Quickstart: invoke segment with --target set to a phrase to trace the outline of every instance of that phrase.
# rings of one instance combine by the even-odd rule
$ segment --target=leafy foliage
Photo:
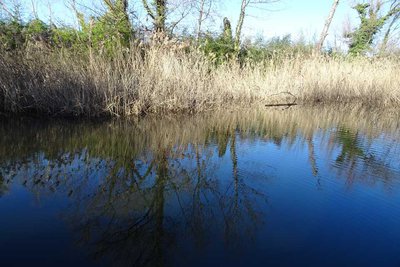
[[[231,24],[227,18],[224,18],[224,28],[222,33],[219,37],[214,37],[210,34],[206,35],[203,41],[203,43],[200,47],[203,52],[210,58],[212,62],[216,63],[218,65],[228,60],[232,59],[235,55],[234,42],[233,43]]]
[[[268,40],[265,40],[262,38],[257,39],[254,43],[249,43],[241,50],[240,57],[242,61],[246,61],[252,63],[259,63],[267,60],[271,60],[278,61],[282,59],[292,58],[298,55],[309,55],[312,53],[313,45],[304,43],[305,42],[299,41],[297,42],[293,41],[291,35],[286,35],[282,37],[274,37]]]
[[[85,53],[89,51],[103,53],[112,56],[117,47],[128,48],[132,40],[151,46],[151,38],[135,33],[140,33],[141,27],[135,30],[129,17],[128,0],[102,0],[106,8],[105,12],[95,17],[88,17],[74,8],[75,13],[79,23],[79,27],[59,26],[49,25],[37,18],[27,22],[23,22],[18,10],[7,18],[0,18],[0,50],[5,51],[20,49],[30,43],[44,43],[49,49],[72,49],[74,53]],[[259,39],[255,41],[245,41],[239,49],[235,45],[230,22],[226,17],[223,22],[223,29],[218,33],[212,33],[204,34],[202,39],[194,41],[193,36],[185,36],[181,34],[178,39],[183,43],[190,43],[186,50],[199,49],[214,63],[218,65],[231,60],[238,60],[241,64],[254,63],[259,63],[264,61],[291,58],[299,54],[308,55],[312,53],[312,45],[304,42],[294,42],[290,35],[274,38],[267,40]],[[370,4],[358,4],[353,8],[358,12],[361,22],[358,28],[346,35],[349,39],[349,54],[354,55],[363,55],[369,50],[379,32],[390,18],[399,14],[400,10],[395,8],[391,9],[384,14],[381,2],[377,1]],[[173,34],[163,30],[165,25],[167,1],[143,1],[144,6],[150,17],[154,17],[154,29],[170,37],[174,38]],[[333,51],[328,51],[327,55],[333,56]],[[147,32],[146,28],[141,32]]]
[[[361,22],[358,28],[353,31],[345,36],[350,39],[349,52],[352,55],[362,55],[366,53],[370,49],[377,34],[383,27],[389,18],[400,11],[400,10],[393,9],[389,10],[386,15],[380,15],[380,11],[382,6],[380,2],[375,3],[377,4],[369,4],[365,3],[361,4],[357,4],[354,8],[358,13]]]
[[[25,39],[22,33],[24,28],[22,24],[17,20],[12,19],[14,20],[6,21],[0,21],[0,44],[2,49],[7,50],[13,50],[22,47],[25,41]]]
[[[108,7],[107,11],[101,16],[96,18],[92,17],[87,22],[84,15],[76,10],[76,15],[79,21],[80,29],[69,27],[62,27],[58,28],[53,25],[49,25],[38,19],[34,19],[26,23],[16,19],[14,17],[9,20],[0,20],[0,42],[2,50],[13,50],[18,49],[31,42],[41,42],[53,48],[71,48],[83,51],[91,47],[96,51],[105,51],[111,55],[114,48],[119,46],[123,46],[127,47],[134,35],[133,28],[129,20],[127,9],[127,2],[123,0],[112,1],[104,0]]]

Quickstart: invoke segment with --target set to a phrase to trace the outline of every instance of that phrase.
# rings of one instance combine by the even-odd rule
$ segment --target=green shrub
[[[50,40],[51,33],[50,31],[50,27],[47,25],[42,21],[38,19],[31,20],[28,24],[23,27],[23,34],[25,38],[25,40],[29,41],[30,40],[41,40],[49,42]]]
[[[209,34],[203,41],[200,48],[211,61],[217,65],[219,65],[234,58],[236,54],[234,47],[233,41],[226,38],[222,36],[216,38]]]
[[[13,19],[9,21],[0,21],[0,45],[1,49],[6,50],[14,50],[18,48],[21,48],[25,42],[25,39],[23,33],[24,26],[17,20]]]

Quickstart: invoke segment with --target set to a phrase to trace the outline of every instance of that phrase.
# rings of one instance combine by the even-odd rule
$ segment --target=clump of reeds
[[[372,106],[392,106],[400,104],[400,90],[399,86],[400,68],[400,61],[385,59],[308,57],[299,55],[278,61],[273,58],[258,64],[241,64],[232,60],[217,67],[200,52],[165,49],[161,46],[150,46],[145,48],[134,44],[130,49],[116,49],[112,57],[98,52],[75,56],[66,50],[58,51],[27,47],[24,51],[0,54],[0,111],[7,113],[23,113],[32,112],[60,116],[126,116],[152,113],[175,112],[197,112],[217,108],[233,108],[254,105],[296,103],[300,104],[321,103],[327,104],[350,103]]]

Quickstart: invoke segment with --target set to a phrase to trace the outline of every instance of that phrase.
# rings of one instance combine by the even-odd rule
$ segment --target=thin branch
[[[11,17],[14,18],[15,16],[7,7],[2,0],[0,0],[0,5],[5,12]]]
[[[155,17],[149,5],[148,4],[147,0],[142,0],[143,5],[145,9],[146,10],[148,15],[154,20],[155,20]]]

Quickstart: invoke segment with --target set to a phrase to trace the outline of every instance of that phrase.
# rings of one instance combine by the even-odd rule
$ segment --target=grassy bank
[[[344,58],[303,56],[299,54],[295,56],[279,57],[252,64],[240,63],[233,60],[218,66],[211,62],[200,52],[189,52],[176,49],[166,49],[161,46],[142,48],[133,45],[130,49],[118,49],[112,58],[100,53],[89,53],[81,55],[75,55],[67,50],[49,50],[44,47],[30,46],[23,50],[0,54],[0,111],[7,114],[36,113],[54,116],[85,116],[89,117],[108,116],[134,116],[152,113],[177,112],[197,112],[220,108],[236,108],[281,103],[316,104],[337,104],[350,103],[381,107],[396,106],[400,104],[400,61],[392,59]]]

